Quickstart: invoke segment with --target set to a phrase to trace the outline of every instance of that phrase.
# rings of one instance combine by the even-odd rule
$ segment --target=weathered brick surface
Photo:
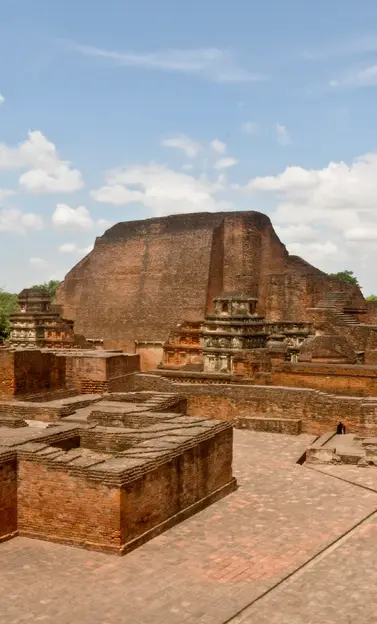
[[[110,557],[103,554],[20,537],[1,545],[0,612],[5,623],[45,622],[49,624],[119,624],[223,624],[226,620],[235,624],[241,620],[255,624],[374,624],[377,610],[376,585],[377,527],[360,523],[377,509],[377,493],[295,463],[310,443],[309,436],[292,437],[241,431],[235,431],[235,461],[239,486],[237,491],[169,530],[123,558]],[[354,468],[360,480],[373,470]],[[246,608],[256,600],[250,614]],[[241,618],[235,615],[245,608]]]
[[[119,488],[106,486],[81,479],[62,470],[52,470],[46,465],[23,459],[19,460],[18,516],[19,533],[63,542],[89,546],[100,549],[104,547],[110,548],[120,548],[120,516],[119,509],[120,493]]]
[[[156,369],[158,365],[162,362],[163,358],[163,343],[157,343],[157,344],[153,341],[149,342],[141,343],[136,343],[136,352],[140,357],[140,371],[146,371]]]
[[[54,353],[35,349],[31,350],[26,349],[14,351],[0,350],[0,398],[7,398],[14,395],[17,396],[56,390],[65,388],[65,362],[64,358],[57,357]]]
[[[18,481],[18,529],[21,534],[100,550],[124,552],[134,547],[135,541],[148,539],[148,535],[157,533],[164,528],[166,522],[174,523],[179,516],[193,513],[195,506],[208,504],[211,497],[221,497],[224,486],[234,490],[232,474],[232,429],[224,428],[215,435],[195,445],[191,443],[182,452],[174,454],[166,460],[159,459],[125,479],[125,485],[112,484],[111,469],[101,468],[101,462],[106,461],[106,456],[93,454],[88,457],[78,449],[76,459],[80,458],[81,468],[73,466],[61,453],[62,444],[58,442],[51,448],[41,445],[23,445],[19,450]],[[132,435],[127,437],[119,431],[106,429],[81,431],[81,444],[99,453],[123,451],[132,446]],[[96,475],[96,460],[103,473],[103,480]],[[85,462],[90,472],[85,472]]]
[[[15,453],[11,452],[2,452],[0,451],[0,542],[1,542],[13,536],[17,530],[17,465]]]
[[[205,499],[232,481],[232,430],[228,429],[212,438],[186,451],[169,462],[164,464],[154,471],[146,473],[139,482],[132,482],[123,488],[121,498],[122,532],[122,542],[126,544],[132,540],[160,525],[196,503]]]
[[[302,424],[300,419],[276,418],[270,418],[266,417],[262,418],[252,417],[244,417],[238,419],[237,426],[240,428],[263,432],[297,435],[301,434],[302,428]]]
[[[212,298],[224,291],[236,291],[259,298],[259,312],[274,320],[300,320],[306,318],[306,308],[315,305],[325,289],[351,289],[348,285],[330,278],[299,258],[291,257],[277,237],[267,216],[256,212],[244,212],[188,214],[116,224],[97,240],[93,251],[68,273],[58,292],[58,303],[64,307],[64,317],[75,321],[75,330],[89,338],[104,338],[105,348],[124,348],[134,351],[135,341],[164,341],[173,327],[186,319],[191,321],[203,319],[206,310],[212,309]]]
[[[178,391],[187,395],[188,404],[188,415],[199,416],[205,415],[217,419],[223,419],[231,421],[237,426],[239,419],[246,417],[275,417],[302,420],[302,431],[319,435],[335,428],[340,420],[346,425],[349,432],[355,432],[373,435],[377,434],[377,402],[367,398],[332,395],[315,390],[285,387],[253,386],[243,386],[235,384],[222,385],[174,384]]]
[[[66,364],[66,383],[67,387],[76,388],[79,393],[95,394],[100,393],[122,391],[127,381],[127,376],[132,373],[139,370],[140,362],[139,356],[135,354],[109,353],[98,351],[79,353],[78,352],[65,354]]]
[[[45,422],[51,422],[60,420],[74,413],[75,411],[85,407],[99,400],[101,396],[95,395],[87,395],[83,396],[73,397],[66,399],[42,403],[25,401],[4,401],[0,402],[0,416],[18,418],[29,420],[39,420]]]
[[[14,394],[15,383],[14,374],[14,354],[6,349],[0,348],[0,398],[11,398]]]
[[[276,386],[292,386],[296,388],[316,388],[324,392],[354,396],[377,396],[377,367],[356,365],[334,364],[319,363],[314,364],[298,363],[287,363],[282,366],[280,370],[275,370],[268,378],[267,383]]]
[[[117,401],[102,400],[99,416],[107,426],[97,426],[80,419],[69,423],[57,424],[50,428],[32,427],[0,429],[0,447],[13,449],[11,453],[0,452],[0,509],[4,526],[0,523],[0,538],[10,537],[17,529],[23,535],[123,554],[233,490],[236,485],[232,475],[232,426],[206,419],[191,419],[180,413],[156,413],[151,410],[169,406],[184,409],[186,404],[177,393],[136,393],[129,396],[135,402],[125,403],[126,395],[116,394]],[[2,402],[0,409],[27,413],[28,419],[50,420],[74,411],[89,405],[101,397],[86,395],[48,403]],[[8,531],[12,509],[16,510],[14,530]],[[126,421],[114,427],[111,418],[118,415],[121,421],[122,413]],[[12,496],[9,483],[18,491],[17,500]],[[137,410],[145,410],[145,418],[138,418]],[[10,476],[8,465],[11,461],[14,469]]]

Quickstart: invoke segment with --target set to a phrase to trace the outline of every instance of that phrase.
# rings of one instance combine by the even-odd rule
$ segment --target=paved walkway
[[[310,436],[293,437],[242,431],[235,431],[235,465],[239,486],[238,491],[122,558],[105,555],[19,537],[0,546],[0,621],[9,624],[40,622],[48,624],[220,624],[231,622],[310,624],[365,624],[377,621],[377,599],[374,595],[377,578],[377,521],[373,515],[377,508],[377,492],[363,488],[362,477],[371,481],[369,469],[357,469],[356,483],[294,463],[312,441]]]

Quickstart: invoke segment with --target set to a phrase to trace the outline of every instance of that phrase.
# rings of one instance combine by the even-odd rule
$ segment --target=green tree
[[[370,295],[366,297],[365,296],[366,301],[377,301],[377,295],[373,294]]]
[[[43,290],[48,293],[51,297],[53,303],[55,301],[57,288],[59,286],[60,282],[57,280],[51,280],[47,282],[45,282],[42,284],[34,285],[33,288],[38,288]]]
[[[8,337],[10,328],[9,319],[11,314],[17,311],[18,301],[17,295],[12,293],[7,292],[0,288],[0,341]]]
[[[335,278],[339,279],[349,284],[353,285],[360,286],[360,285],[357,278],[354,274],[354,272],[349,270],[345,270],[337,273],[330,273],[329,276]]]

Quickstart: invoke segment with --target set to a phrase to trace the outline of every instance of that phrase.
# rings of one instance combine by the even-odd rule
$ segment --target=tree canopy
[[[339,279],[349,284],[357,286],[360,286],[358,280],[353,271],[349,270],[344,270],[337,273],[330,273],[329,276],[335,278]]]
[[[0,288],[0,342],[9,336],[10,326],[9,320],[11,314],[17,311],[18,307],[18,295],[13,293],[6,292],[4,289]],[[57,288],[60,282],[57,280],[51,280],[42,284],[37,284],[32,287],[34,288],[38,288],[43,290],[50,295],[52,302],[56,301],[55,300]]]
[[[8,337],[10,328],[9,323],[9,318],[11,314],[17,311],[17,294],[9,293],[0,288],[0,341]]]
[[[45,291],[46,292],[51,296],[52,302],[54,302],[56,295],[57,288],[60,282],[57,280],[50,280],[50,281],[39,284],[33,285],[32,288],[38,288]]]
[[[373,294],[370,295],[366,297],[365,296],[366,301],[377,301],[377,295]]]

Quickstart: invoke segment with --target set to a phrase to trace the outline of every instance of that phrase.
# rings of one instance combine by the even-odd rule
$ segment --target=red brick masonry
[[[233,490],[237,486],[232,474],[232,450],[233,428],[227,423],[200,418],[192,419],[180,413],[152,412],[166,405],[168,394],[156,399],[155,393],[147,393],[149,401],[133,402],[134,398],[112,401],[109,394],[103,402],[93,404],[93,419],[88,425],[81,413],[90,413],[91,407],[81,407],[80,396],[77,400],[79,410],[50,427],[0,427],[0,540],[8,539],[17,534],[119,554],[123,554]],[[122,425],[106,427],[96,424],[96,419],[103,423],[107,412],[110,423],[116,413],[123,421]],[[140,422],[137,417],[141,409]]]

